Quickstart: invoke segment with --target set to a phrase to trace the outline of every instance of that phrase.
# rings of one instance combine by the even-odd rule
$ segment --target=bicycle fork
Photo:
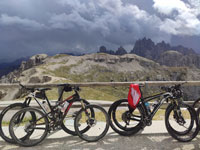
[[[173,117],[179,125],[184,126],[184,125],[186,122],[183,116],[182,117],[182,113],[180,109],[180,106],[176,105],[174,110],[172,111],[174,112]]]

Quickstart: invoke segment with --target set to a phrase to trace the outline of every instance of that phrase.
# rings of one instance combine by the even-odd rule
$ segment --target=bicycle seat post
[[[58,89],[58,94],[59,96],[58,101],[62,101],[63,99],[64,86],[59,86]]]

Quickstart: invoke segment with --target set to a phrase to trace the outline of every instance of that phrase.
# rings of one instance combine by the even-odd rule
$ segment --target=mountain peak
[[[187,48],[181,45],[177,46],[172,46],[168,43],[165,43],[165,41],[163,41],[159,43],[155,44],[151,39],[147,39],[145,36],[143,39],[136,40],[133,50],[130,52],[136,54],[140,56],[155,60],[156,60],[160,57],[162,53],[166,51],[171,50],[177,51],[185,55],[192,54],[196,54],[196,53],[193,49],[189,48]]]
[[[127,54],[127,52],[121,45],[115,53],[117,55],[122,55]]]
[[[101,46],[99,49],[99,52],[97,53],[105,53],[113,55],[122,55],[127,54],[127,52],[121,45],[116,52],[112,50],[107,50],[105,46]]]

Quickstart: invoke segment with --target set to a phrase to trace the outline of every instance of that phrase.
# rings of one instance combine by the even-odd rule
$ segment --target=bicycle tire
[[[200,98],[196,99],[198,100],[195,100],[192,106],[194,108],[198,108],[196,109],[200,108]]]
[[[124,128],[124,124],[126,126],[126,123],[124,119],[123,118],[125,114],[125,113],[129,111],[128,100],[126,99],[121,99],[119,100],[114,102],[110,107],[108,113],[111,119],[110,124],[111,128],[117,133],[123,136],[129,136],[135,134],[140,131],[143,127],[143,110],[141,106],[139,104],[136,108],[132,113],[140,113],[136,115],[132,114],[130,115],[136,117],[136,118],[140,118],[140,120],[136,119],[136,120],[140,122],[135,126],[134,127],[132,123],[130,127],[125,127]],[[122,111],[122,114],[120,114],[122,110],[121,106],[122,106],[124,105],[126,106],[122,109],[125,109],[123,113]],[[118,110],[120,112],[118,116],[117,114]],[[119,109],[119,110],[116,109],[120,108]],[[129,122],[131,120],[130,118]],[[126,104],[123,104],[124,103]]]
[[[12,104],[8,106],[3,109],[0,115],[0,135],[6,142],[14,144],[16,143],[10,136],[9,131],[9,127],[8,125],[8,129],[5,127],[3,127],[4,122],[4,118],[9,112],[10,111],[14,109],[19,109],[19,110],[25,107],[27,107],[22,103],[16,103]],[[8,132],[6,132],[7,129]],[[4,130],[5,129],[5,132]]]
[[[169,127],[171,131],[180,136],[182,135],[186,135],[187,134],[192,130],[194,123],[194,119],[190,119],[192,120],[190,121],[188,129],[184,131],[178,131],[174,130],[170,124],[169,125],[169,120],[165,120],[168,125],[168,129]],[[166,112],[170,111],[170,109],[175,109],[170,107],[175,107],[171,104],[169,105],[168,106],[166,109]],[[188,109],[189,113],[191,111],[188,107],[189,110]],[[187,107],[185,106],[189,107],[187,105],[184,106]],[[176,115],[177,117],[177,114]]]
[[[110,121],[109,117],[107,113],[104,108],[98,105],[87,105],[86,107],[81,109],[76,116],[74,123],[75,130],[78,136],[82,139],[89,142],[95,142],[103,138],[106,134],[108,132]],[[83,132],[81,131],[83,130],[78,128],[82,128],[82,125],[85,130],[85,126],[90,128],[86,131],[88,132]],[[90,109],[94,111],[94,117],[89,116],[91,115]],[[96,134],[100,133],[99,134],[99,135]],[[102,128],[102,132],[101,130]],[[104,119],[106,120],[103,120]],[[84,122],[85,121],[87,122]]]
[[[16,143],[22,146],[27,147],[34,146],[38,144],[44,140],[47,135],[49,131],[49,122],[47,117],[41,110],[34,108],[30,107],[26,107],[19,111],[11,118],[9,126],[9,131],[12,138]],[[38,137],[38,133],[40,132],[35,133],[38,128],[39,131],[43,130],[44,131],[39,139],[35,139],[31,140],[32,136]],[[23,138],[19,137],[24,133],[29,136],[24,136]],[[19,130],[14,129],[14,128],[16,124],[19,129]],[[24,120],[17,120],[22,116],[23,116],[22,119]],[[35,114],[36,118],[32,117],[32,114]],[[44,127],[40,127],[40,126],[44,124]],[[20,127],[19,123],[22,123]],[[18,135],[16,134],[18,131]],[[30,112],[30,114],[27,113]],[[31,134],[28,133],[30,132]],[[38,115],[40,116],[37,116]],[[25,127],[22,127],[23,126]],[[25,137],[27,138],[24,138]]]
[[[72,110],[73,115],[72,113],[72,118],[69,118],[72,119],[72,121],[70,119],[70,122],[68,121],[67,123],[66,120],[64,119],[62,124],[61,125],[62,128],[65,132],[74,136],[78,135],[77,134],[74,128],[74,120],[76,116],[76,112],[77,114],[80,109],[79,110],[74,112]],[[77,99],[70,102],[70,103],[72,102],[73,104],[72,105],[77,102],[81,103],[79,102],[82,100],[83,100],[83,102],[85,105],[86,106],[90,104],[87,100],[84,99]],[[82,132],[86,132],[89,128],[87,128],[89,127],[85,128]],[[70,116],[68,115],[70,112],[68,112],[66,116]],[[71,108],[68,110],[70,111],[73,109]],[[94,114],[94,113],[92,110],[93,114]],[[68,118],[66,119],[69,120]]]
[[[184,125],[177,122],[177,120],[176,116],[174,116],[173,112],[177,110],[176,105],[173,104],[169,105],[168,109],[166,110],[165,117],[165,125],[168,132],[172,137],[181,142],[188,142],[195,138],[197,135],[199,131],[198,119],[197,118],[195,110],[190,106],[184,103],[182,103],[182,104],[178,106],[182,108],[182,110],[179,109],[179,112],[181,112],[181,119],[184,120]],[[185,123],[188,126],[186,127],[185,128]],[[171,117],[172,121],[169,121]],[[169,115],[173,114],[172,115],[172,116]],[[184,114],[184,119],[183,117]],[[189,120],[188,118],[189,116]],[[178,119],[180,119],[179,117]],[[171,122],[173,123],[170,123]],[[175,128],[177,129],[174,129]],[[186,130],[183,130],[184,129]]]
[[[197,118],[199,120],[198,124],[199,122],[199,127],[200,125],[200,107],[199,107],[196,112]],[[200,126],[199,129],[200,131]]]

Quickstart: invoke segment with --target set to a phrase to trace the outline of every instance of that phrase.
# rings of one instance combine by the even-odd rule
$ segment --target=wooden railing
[[[180,84],[184,83],[183,86],[200,86],[200,81],[136,81],[134,82],[95,82],[79,83],[69,83],[72,85],[77,85],[81,87],[86,87],[103,86],[127,86],[131,84],[132,83],[143,84],[145,86],[158,86],[167,85]],[[24,86],[31,87],[57,87],[58,84],[27,84]],[[20,87],[19,84],[0,84],[0,88],[15,88]]]
[[[131,83],[135,83],[144,85],[144,89],[145,88],[152,86],[158,86],[169,85],[180,84],[184,84],[181,86],[200,86],[200,81],[137,81],[133,82],[96,82],[78,83],[69,83],[72,85],[76,85],[82,87],[89,87],[110,86],[126,86],[128,87]],[[49,87],[53,88],[54,87],[58,87],[56,86],[60,83],[56,84],[27,84],[24,86],[31,87]],[[0,84],[0,89],[5,88],[18,88],[20,87],[19,84]],[[192,101],[187,101],[186,103],[190,104],[194,103]],[[107,104],[103,106],[105,107],[109,107],[111,105]],[[62,84],[61,82],[60,84]]]

